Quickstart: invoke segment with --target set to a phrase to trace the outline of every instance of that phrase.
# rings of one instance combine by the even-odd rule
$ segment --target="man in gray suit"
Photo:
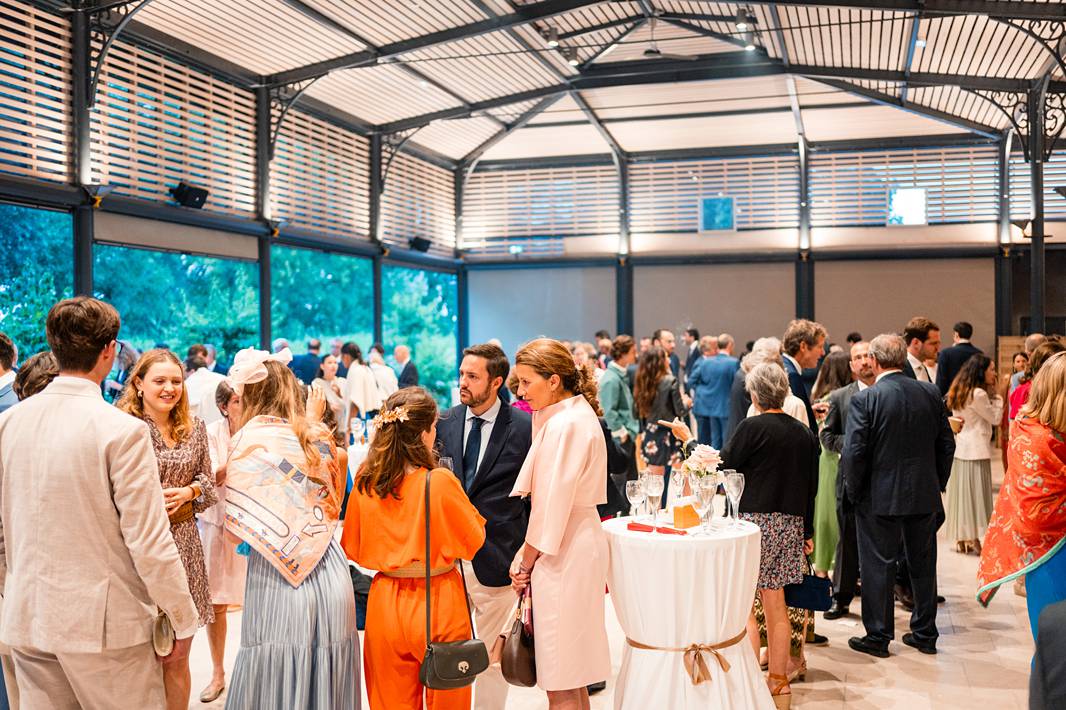
[[[56,304],[47,315],[46,336],[60,367],[60,375],[40,393],[0,415],[0,523],[0,641],[11,647],[21,704],[30,708],[164,708],[163,674],[152,643],[154,622],[160,609],[168,616],[178,640],[166,663],[185,659],[199,621],[166,514],[158,470],[147,425],[103,401],[100,384],[113,366],[120,320],[113,306],[81,295]]]
[[[838,475],[836,488],[838,525],[840,534],[836,549],[833,577],[834,591],[834,603],[824,616],[828,620],[837,619],[849,614],[849,606],[854,597],[859,575],[859,568],[854,509],[846,495],[844,487],[844,477]],[[850,352],[850,366],[855,381],[832,392],[829,399],[829,408],[824,425],[819,435],[823,448],[838,454],[843,453],[848,412],[853,395],[873,385],[875,381],[872,358],[869,353],[869,343],[860,341],[852,345]]]

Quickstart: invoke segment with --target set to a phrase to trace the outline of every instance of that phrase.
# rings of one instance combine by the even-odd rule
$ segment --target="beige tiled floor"
[[[874,710],[1011,710],[1027,708],[1027,690],[1032,644],[1024,600],[1005,588],[985,610],[973,598],[976,557],[959,555],[942,538],[938,566],[941,592],[948,600],[939,610],[938,625],[941,633],[938,656],[925,656],[897,641],[890,646],[891,658],[880,660],[853,652],[847,646],[847,638],[863,632],[857,615],[830,623],[818,617],[817,630],[832,639],[828,647],[808,649],[809,672],[807,682],[794,684],[794,708]],[[192,651],[193,708],[222,708],[224,697],[207,707],[195,699],[209,679],[211,664],[204,632],[199,633]],[[507,710],[523,710],[546,707],[546,700],[540,691],[515,688],[509,697]],[[624,638],[609,603],[606,616],[616,675],[621,660]],[[231,668],[239,644],[240,612],[231,614],[226,666]],[[613,678],[605,691],[592,698],[592,709],[613,708]],[[897,607],[897,636],[907,629],[908,615]],[[858,613],[858,602],[851,609]]]

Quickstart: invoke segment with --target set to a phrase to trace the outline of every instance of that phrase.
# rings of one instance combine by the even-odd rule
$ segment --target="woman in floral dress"
[[[203,551],[194,516],[218,502],[213,483],[206,428],[202,420],[191,416],[184,381],[184,371],[178,358],[169,350],[153,349],[141,356],[130,377],[118,406],[129,414],[144,419],[148,425],[159,468],[164,501],[171,524],[171,530],[186,572],[189,588],[198,610],[201,625],[213,622],[214,618]],[[181,661],[163,664],[163,668],[168,710],[186,710],[189,704],[191,681],[188,657]]]

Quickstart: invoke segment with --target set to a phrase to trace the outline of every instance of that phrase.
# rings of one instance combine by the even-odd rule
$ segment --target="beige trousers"
[[[13,647],[12,650],[22,710],[121,710],[132,708],[151,710],[166,708],[161,666],[150,642],[137,646],[94,653],[47,653],[30,647]]]
[[[515,608],[517,598],[511,587],[486,587],[477,580],[471,562],[464,562],[463,569],[474,615],[474,623],[477,635],[491,649],[498,635],[502,632]],[[476,678],[474,689],[474,710],[501,710],[505,708],[509,685],[504,679],[499,664],[494,664]]]

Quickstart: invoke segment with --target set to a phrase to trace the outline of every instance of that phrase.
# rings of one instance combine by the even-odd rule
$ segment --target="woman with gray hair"
[[[789,708],[791,693],[787,671],[790,642],[790,626],[784,595],[784,585],[802,582],[805,568],[804,556],[812,551],[813,519],[818,477],[818,444],[810,429],[782,410],[789,393],[788,377],[781,366],[770,362],[762,362],[750,368],[744,381],[752,403],[760,415],[743,419],[722,452],[723,466],[745,473],[745,491],[740,503],[739,517],[758,525],[762,534],[762,542],[758,594],[765,612],[769,668],[768,683],[777,708]],[[749,639],[758,655],[761,636],[753,613],[748,624]]]

